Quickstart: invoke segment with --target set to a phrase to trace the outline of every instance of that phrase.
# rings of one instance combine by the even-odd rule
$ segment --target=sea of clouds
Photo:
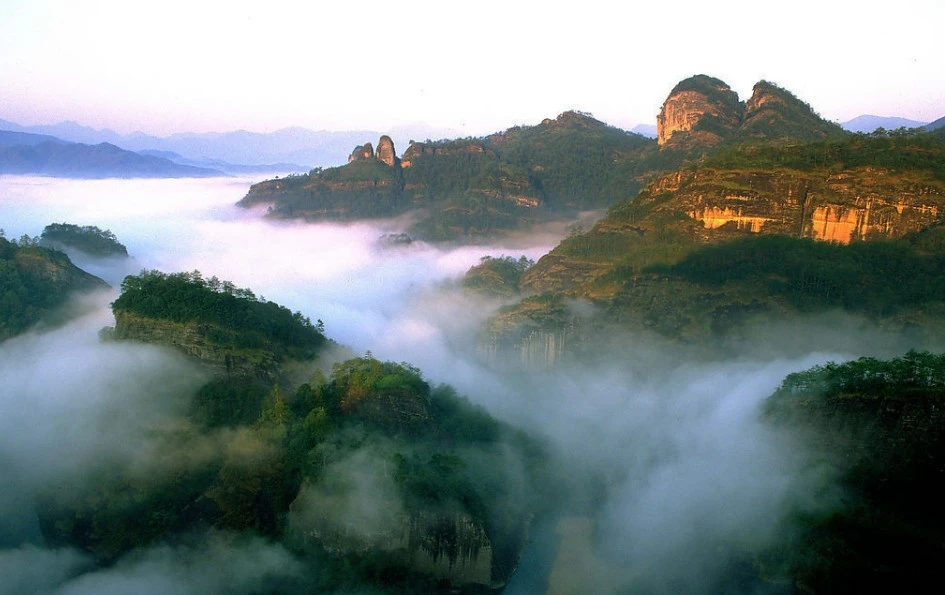
[[[564,236],[564,227],[545,229],[487,245],[390,244],[381,237],[402,231],[403,221],[315,224],[266,220],[262,209],[247,210],[236,207],[252,180],[238,178],[166,180],[74,180],[0,175],[0,225],[8,238],[39,235],[46,224],[64,222],[110,229],[128,249],[131,260],[110,262],[74,256],[77,263],[111,283],[113,290],[77,297],[70,306],[82,314],[64,326],[36,329],[0,345],[0,467],[8,487],[0,495],[0,593],[251,593],[274,581],[304,585],[305,565],[280,545],[257,539],[212,537],[184,545],[158,545],[128,555],[107,568],[98,568],[79,550],[47,547],[39,531],[32,503],[34,491],[114,467],[153,469],[151,429],[180,415],[180,397],[206,381],[204,373],[177,353],[151,345],[101,343],[97,330],[114,323],[109,308],[123,276],[145,268],[171,272],[196,270],[229,281],[324,323],[328,336],[358,354],[370,351],[378,358],[417,365],[432,383],[449,383],[497,416],[547,441],[561,487],[560,531],[586,521],[592,529],[587,539],[562,534],[553,523],[536,534],[555,543],[539,561],[527,555],[508,592],[529,592],[553,580],[583,585],[596,593],[637,586],[650,592],[699,591],[714,584],[731,562],[731,547],[752,550],[771,538],[784,516],[799,507],[818,507],[807,495],[826,478],[811,476],[804,463],[804,445],[761,422],[759,407],[786,374],[821,363],[866,354],[891,355],[906,348],[858,321],[835,317],[758,330],[739,352],[722,360],[696,356],[651,336],[611,336],[600,358],[551,370],[511,371],[481,358],[475,344],[481,324],[501,303],[464,292],[457,280],[484,255],[540,258]],[[554,553],[576,545],[583,551],[563,577]]]

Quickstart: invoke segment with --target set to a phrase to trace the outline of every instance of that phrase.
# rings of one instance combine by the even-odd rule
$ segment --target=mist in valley
[[[32,504],[36,494],[70,490],[119,470],[134,477],[155,476],[255,447],[236,431],[198,435],[181,420],[187,399],[208,376],[177,352],[149,345],[101,342],[97,331],[114,323],[109,307],[122,277],[144,268],[172,272],[201,270],[325,323],[326,335],[354,353],[416,365],[431,384],[447,383],[498,418],[528,432],[548,446],[549,470],[540,494],[521,494],[547,506],[507,592],[534,592],[550,584],[561,593],[580,586],[583,592],[642,592],[756,591],[732,578],[746,556],[772,540],[789,514],[831,506],[831,478],[808,466],[804,443],[763,423],[759,407],[787,374],[830,360],[903,353],[908,347],[857,319],[836,315],[754,329],[721,356],[669,344],[654,336],[614,334],[601,338],[599,353],[548,369],[525,369],[516,361],[490,360],[478,348],[480,325],[503,303],[464,291],[458,279],[484,255],[540,258],[566,234],[564,228],[479,246],[395,245],[380,238],[402,230],[394,221],[338,225],[269,221],[262,211],[234,207],[250,185],[246,179],[84,181],[0,176],[0,224],[8,238],[39,235],[47,223],[66,222],[110,229],[128,249],[132,261],[86,262],[84,268],[110,282],[113,290],[74,298],[69,307],[81,315],[62,325],[47,325],[0,344],[0,467],[8,487],[0,497],[0,593],[251,593],[265,587],[297,588],[317,572],[276,542],[217,533],[135,551],[101,568],[76,549],[45,544]],[[342,507],[353,523],[383,527],[385,507],[397,508],[389,489],[370,475],[340,477],[341,493],[309,489],[293,514],[305,515],[321,507]],[[358,452],[353,467],[370,469],[377,459],[372,452]]]

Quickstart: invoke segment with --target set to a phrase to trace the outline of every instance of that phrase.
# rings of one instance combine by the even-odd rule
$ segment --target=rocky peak
[[[397,161],[398,161],[392,139],[388,135],[384,135],[379,138],[376,154],[376,158],[390,166],[394,166]]]
[[[735,92],[723,81],[704,75],[697,75],[682,81],[673,89],[663,105],[657,119],[658,142],[661,147],[667,145],[673,137],[679,133],[693,133],[677,137],[694,140],[700,144],[712,145],[727,137],[739,127],[743,114],[743,106]]]
[[[785,89],[766,81],[760,81],[754,85],[752,95],[746,103],[745,115],[741,133],[746,137],[767,140],[786,139],[808,141],[820,140],[827,137],[844,135],[844,131],[839,125],[825,120],[815,113],[810,106]]]
[[[746,103],[746,117],[749,117],[760,111],[765,104],[775,105],[774,104],[784,104],[783,90],[766,81],[760,81],[753,86],[753,93]]]
[[[697,75],[681,82],[673,89],[664,103],[657,120],[659,145],[685,149],[710,147],[735,136],[742,140],[769,141],[812,141],[844,135],[844,131],[837,124],[824,120],[808,105],[783,88],[766,81],[760,81],[754,85],[752,95],[745,104],[740,102],[736,93],[720,80],[703,75]]]
[[[369,141],[368,143],[356,147],[349,156],[348,161],[349,162],[373,159],[375,156],[374,147]]]

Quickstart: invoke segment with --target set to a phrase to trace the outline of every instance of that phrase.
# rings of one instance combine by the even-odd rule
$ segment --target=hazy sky
[[[627,128],[653,122],[665,96],[677,81],[700,72],[724,79],[744,100],[762,77],[789,89],[828,119],[843,121],[867,112],[930,121],[945,115],[945,57],[939,30],[945,19],[943,0],[901,0],[897,2],[800,0],[788,4],[741,1],[616,2],[591,0],[568,4],[510,0],[378,2],[371,0],[340,2],[165,0],[157,3],[120,0],[1,0],[0,5],[0,118],[27,124],[53,123],[68,119],[125,133],[137,130],[159,135],[180,131],[273,130],[294,125],[317,129],[383,129],[420,122],[466,134],[483,134],[519,124],[532,124],[568,109],[588,111],[608,123]]]

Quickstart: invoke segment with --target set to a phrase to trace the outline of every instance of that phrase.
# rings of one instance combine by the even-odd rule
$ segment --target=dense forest
[[[66,223],[53,223],[45,227],[40,237],[40,244],[52,247],[62,247],[73,248],[92,256],[104,257],[111,256],[128,256],[127,248],[119,242],[114,233],[109,230],[102,230],[96,226],[82,226]]]
[[[945,293],[945,252],[926,253],[921,246],[942,245],[945,240],[945,229],[939,228],[903,240],[852,243],[848,246],[780,235],[760,235],[722,244],[701,247],[675,264],[650,266],[648,272],[680,277],[692,283],[714,285],[730,283],[757,286],[751,295],[785,298],[799,310],[806,311],[836,307],[877,316],[884,316],[940,300]]]
[[[892,360],[863,358],[843,363],[829,363],[789,375],[768,401],[765,416],[778,427],[801,434],[809,448],[809,464],[821,477],[837,476],[840,487],[823,489],[819,506],[796,513],[783,529],[781,543],[758,558],[771,577],[789,576],[795,585],[814,592],[906,591],[916,593],[940,592],[945,585],[939,569],[945,537],[945,520],[941,504],[945,489],[945,407],[945,355],[913,351]]]
[[[489,295],[509,297],[519,294],[522,275],[535,263],[523,255],[517,259],[511,256],[502,255],[498,257],[484,256],[480,259],[480,263],[467,271],[462,280],[462,286]]]
[[[240,204],[269,206],[266,217],[335,221],[400,217],[408,232],[384,235],[384,271],[399,271],[401,253],[435,252],[412,239],[478,241],[538,223],[571,221],[586,208],[608,212],[588,230],[573,226],[557,247],[536,262],[524,256],[484,256],[458,281],[463,307],[477,300],[497,310],[477,336],[450,328],[431,341],[398,318],[408,309],[381,293],[390,344],[420,336],[410,348],[437,350],[438,374],[468,374],[483,402],[500,403],[503,419],[522,420],[523,431],[408,363],[361,356],[327,338],[325,324],[212,275],[151,270],[125,277],[111,306],[116,326],[98,334],[105,355],[132,354],[120,378],[138,379],[132,365],[183,378],[162,393],[146,382],[122,390],[104,425],[130,444],[101,451],[78,473],[57,475],[29,494],[29,523],[38,524],[46,547],[80,551],[86,567],[120,572],[129,558],[206,540],[258,540],[290,557],[294,571],[256,589],[273,593],[484,593],[500,591],[526,558],[551,591],[556,568],[589,592],[688,592],[685,576],[708,592],[941,592],[945,586],[939,567],[945,556],[945,356],[919,350],[942,345],[945,313],[945,134],[903,130],[848,135],[784,89],[762,80],[745,103],[720,80],[700,75],[676,85],[699,119],[695,124],[676,113],[674,137],[649,140],[576,112],[480,138],[414,142],[398,158],[386,136],[384,157],[362,144],[346,165],[256,183]],[[110,230],[57,222],[38,238],[0,239],[0,341],[48,322],[76,290],[105,286],[44,245],[72,247],[95,256],[128,254]],[[456,296],[417,284],[396,297],[429,310],[417,326],[455,315],[441,304]],[[762,523],[736,506],[705,505],[719,494],[742,494],[765,502]],[[784,372],[827,359],[822,353],[899,353],[895,359],[865,357],[791,373],[763,400]],[[749,482],[717,458],[735,452],[746,455]],[[736,445],[707,455],[699,437]],[[678,535],[656,533],[680,520],[696,519]],[[604,574],[609,589],[592,588]]]
[[[302,582],[284,586],[285,592],[313,593],[366,587],[377,593],[454,592],[470,579],[449,578],[451,568],[477,556],[480,548],[488,548],[490,569],[473,577],[472,589],[503,583],[513,569],[525,538],[525,524],[531,505],[509,482],[508,472],[522,464],[536,470],[542,466],[534,442],[501,423],[445,385],[431,387],[414,366],[379,361],[369,355],[336,363],[328,377],[316,371],[310,380],[287,392],[279,386],[248,388],[246,384],[214,380],[197,393],[185,418],[195,425],[170,427],[171,435],[154,436],[167,452],[200,447],[209,440],[232,444],[218,453],[206,453],[199,466],[187,461],[144,479],[130,470],[112,471],[95,483],[69,492],[51,491],[41,496],[40,519],[51,543],[79,546],[106,562],[156,540],[175,542],[204,527],[276,539],[319,571]],[[414,567],[417,557],[442,561],[440,573]],[[374,530],[364,515],[377,515]],[[387,507],[373,512],[359,507]],[[220,407],[221,403],[238,404],[235,408]],[[255,400],[254,412],[246,409]]]
[[[20,333],[34,325],[66,302],[69,296],[77,290],[102,288],[107,285],[99,279],[75,267],[66,255],[61,252],[40,246],[37,239],[25,236],[18,241],[11,241],[0,235],[0,341]]]
[[[803,171],[823,170],[836,172],[860,167],[883,168],[896,172],[920,170],[941,181],[945,181],[945,135],[942,131],[929,132],[913,129],[901,129],[890,131],[880,129],[870,134],[849,134],[839,138],[803,143],[796,143],[789,146],[738,143],[724,146],[707,158],[703,165],[708,167],[731,168],[766,168],[770,169],[787,168]]]
[[[541,507],[522,486],[545,481],[546,458],[538,442],[492,416],[447,385],[431,385],[415,366],[363,356],[332,362],[322,324],[215,277],[205,278],[199,271],[169,274],[149,269],[126,278],[112,307],[119,325],[127,315],[153,330],[137,338],[177,349],[201,365],[211,356],[180,342],[206,338],[232,355],[255,349],[276,352],[276,374],[262,376],[234,367],[225,372],[204,365],[210,378],[191,393],[173,396],[174,417],[147,427],[148,460],[129,466],[106,462],[76,483],[41,490],[37,497],[39,522],[48,545],[80,548],[105,565],[152,544],[184,543],[207,531],[264,537],[280,544],[315,571],[273,587],[276,592],[319,592],[366,588],[377,593],[482,591],[504,583],[515,567],[526,538],[528,518]]]
[[[603,208],[618,201],[630,199],[653,173],[677,166],[687,155],[676,151],[657,151],[653,140],[606,125],[585,113],[567,112],[532,127],[515,127],[487,137],[412,143],[403,154],[402,162],[390,166],[375,158],[354,160],[341,167],[313,170],[309,175],[289,177],[255,184],[240,204],[271,203],[271,217],[297,217],[312,220],[343,220],[390,217],[417,210],[423,214],[410,231],[428,241],[490,236],[543,221],[572,217],[581,210]]]
[[[264,347],[277,349],[294,358],[312,357],[325,340],[321,321],[314,324],[304,315],[258,297],[253,292],[214,277],[204,278],[200,272],[166,274],[155,270],[144,270],[141,274],[127,276],[121,284],[121,295],[111,304],[115,313],[129,313],[148,318],[161,319],[181,323],[200,323],[216,326],[218,331],[208,335],[212,339],[239,347]]]

